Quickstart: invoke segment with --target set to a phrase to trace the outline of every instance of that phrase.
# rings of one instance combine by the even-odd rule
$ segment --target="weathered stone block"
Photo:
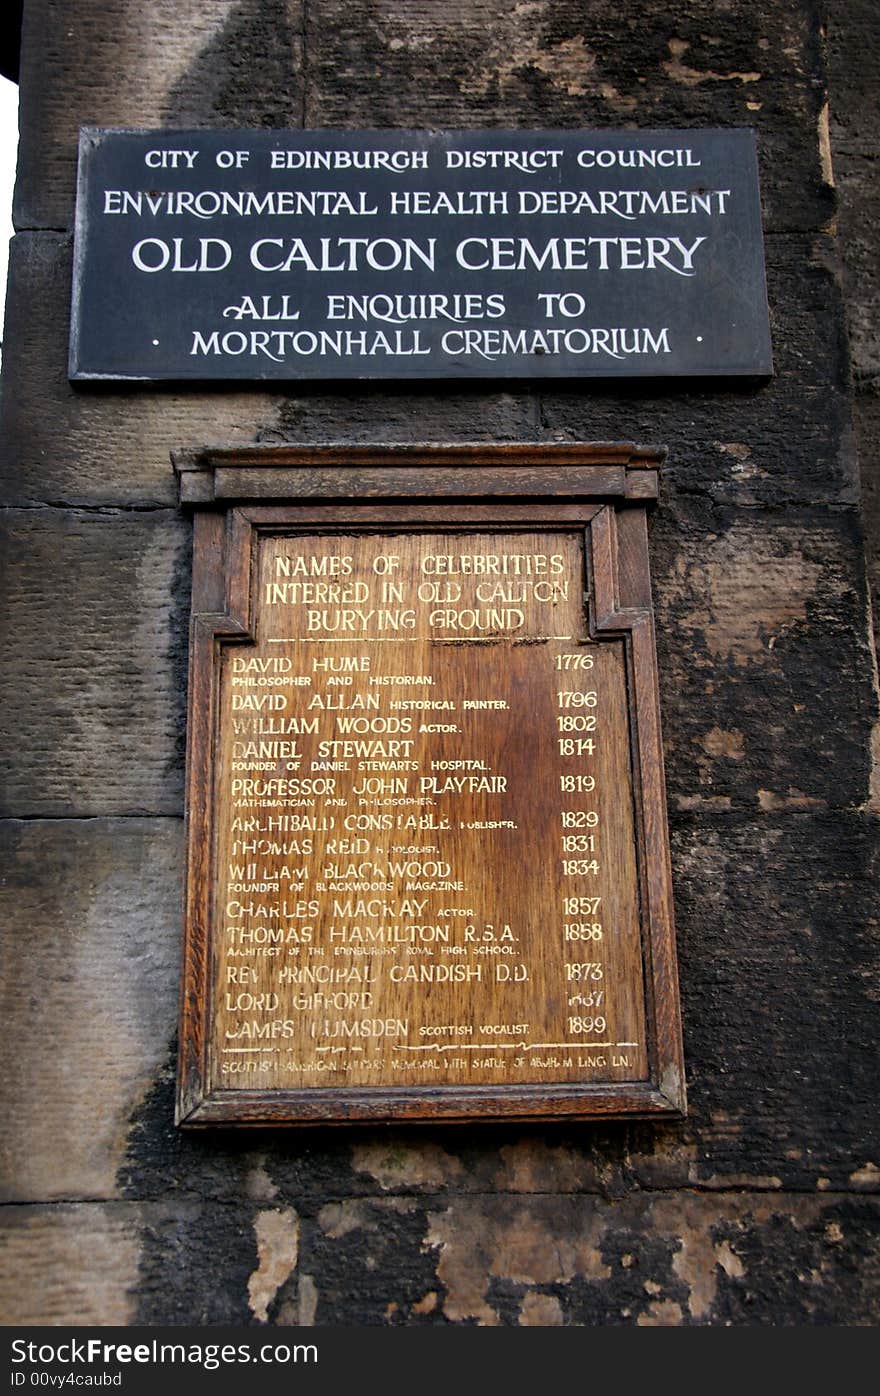
[[[331,1201],[317,1208],[270,1205],[242,1211],[210,1205],[199,1209],[151,1209],[141,1256],[141,1302],[137,1321],[154,1324],[188,1321],[285,1324],[454,1324],[546,1326],[747,1324],[756,1320],[768,1324],[871,1324],[878,1314],[871,1281],[880,1243],[877,1200],[794,1194],[775,1196],[743,1193],[731,1198],[645,1195],[611,1201],[590,1197],[470,1197]],[[214,1256],[231,1257],[209,1293],[205,1287],[207,1236]]]
[[[812,816],[805,814],[749,822],[687,820],[673,830],[673,865],[689,1098],[689,1120],[666,1138],[640,1127],[631,1139],[629,1161],[635,1177],[649,1186],[687,1183],[705,1187],[755,1186],[878,1190],[880,1150],[875,1094],[874,1031],[880,976],[877,958],[875,816]],[[676,1163],[684,1167],[652,1178],[653,1166]]]
[[[0,1322],[9,1326],[54,1325],[120,1325],[131,1323],[137,1307],[135,1292],[138,1284],[139,1236],[139,1209],[132,1206],[99,1206],[84,1204],[46,1207],[0,1207]]]
[[[177,489],[171,466],[171,452],[210,443],[246,444],[277,429],[279,401],[253,384],[198,393],[187,387],[154,389],[145,386],[103,384],[71,385],[67,378],[72,243],[68,236],[49,232],[19,234],[12,242],[7,336],[4,348],[0,445],[0,497],[4,503],[94,504],[147,506],[176,504]]]
[[[633,0],[601,0],[586,7],[577,0],[540,0],[537,4],[511,5],[502,0],[429,0],[401,5],[391,0],[312,0],[308,8],[306,126],[356,127],[619,127],[754,126],[758,132],[767,227],[772,230],[801,230],[822,224],[834,210],[833,192],[823,179],[818,122],[824,98],[820,51],[809,13],[794,7],[768,7],[753,0],[723,9],[707,0],[674,12],[650,13]]]
[[[7,1324],[219,1324],[253,1325],[474,1324],[481,1326],[657,1326],[748,1325],[872,1324],[878,1319],[872,1280],[878,1257],[877,1199],[795,1194],[741,1194],[734,1197],[644,1196],[612,1201],[591,1198],[494,1197],[333,1201],[317,1209],[253,1205],[242,1208],[196,1203],[8,1208],[0,1212],[7,1272],[0,1290],[0,1311]]]
[[[876,644],[880,611],[880,477],[876,466],[880,455],[880,266],[878,259],[876,230],[880,213],[880,196],[876,176],[876,160],[880,129],[880,113],[876,99],[876,55],[880,41],[880,12],[871,0],[851,0],[831,13],[828,32],[829,66],[833,90],[830,114],[831,161],[840,201],[839,223],[847,322],[853,373],[855,442],[861,466],[862,502],[873,603]]]
[[[3,1200],[34,1201],[114,1197],[131,1115],[165,1058],[175,1029],[180,928],[181,821],[175,819],[0,821],[5,877],[1,895],[6,933],[2,949],[4,1034],[1,1049],[5,1128],[0,1153]]]
[[[180,814],[182,805],[189,571],[189,523],[170,511],[92,513],[48,508],[8,512],[0,536],[7,578],[3,621],[2,732],[8,759],[2,813],[13,816],[130,814],[135,813]]]
[[[771,380],[674,380],[604,386],[559,384],[541,389],[541,411],[544,434],[550,440],[623,438],[662,443],[670,449],[662,477],[661,497],[668,500],[672,493],[700,493],[719,503],[784,505],[808,502],[853,503],[858,499],[858,477],[849,442],[848,365],[841,325],[843,312],[837,276],[835,240],[782,236],[767,239],[768,288],[775,371]]]
[[[134,6],[127,0],[105,0],[97,7],[80,0],[30,0],[25,11],[22,44],[21,164],[15,199],[16,227],[71,229],[79,126],[88,125],[136,128],[269,125],[300,126],[302,0],[152,0],[149,5]]]
[[[859,521],[854,512],[788,511],[784,514],[708,507],[704,502],[680,499],[663,508],[654,523],[651,544],[669,802],[673,811],[747,808],[756,811],[809,810],[862,805],[871,795],[870,733],[877,716]]]

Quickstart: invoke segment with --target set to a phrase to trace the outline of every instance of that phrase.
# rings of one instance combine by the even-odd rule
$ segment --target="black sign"
[[[81,133],[70,368],[73,379],[395,379],[762,375],[772,372],[754,136],[749,130],[613,131],[87,131]]]

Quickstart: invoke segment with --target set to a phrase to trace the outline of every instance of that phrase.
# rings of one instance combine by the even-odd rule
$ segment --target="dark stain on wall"
[[[198,59],[171,88],[162,115],[164,124],[170,127],[289,128],[302,125],[302,4],[297,0],[262,0],[259,5],[249,0],[232,8],[219,35],[206,46]]]

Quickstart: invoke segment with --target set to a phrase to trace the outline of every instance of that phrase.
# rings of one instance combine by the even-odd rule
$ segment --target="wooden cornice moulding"
[[[657,474],[666,450],[625,443],[412,444],[364,445],[333,444],[226,447],[175,453],[174,460],[182,504],[199,505],[220,501],[317,497],[342,499],[423,497],[430,495],[481,497],[487,488],[487,471],[492,472],[491,493],[523,497],[617,497],[649,500],[657,497]]]
[[[647,533],[647,506],[656,495],[661,449],[606,443],[539,446],[276,447],[210,450],[176,459],[183,502],[195,507],[186,812],[187,860],[177,1120],[186,1126],[581,1119],[683,1114],[685,1094]]]

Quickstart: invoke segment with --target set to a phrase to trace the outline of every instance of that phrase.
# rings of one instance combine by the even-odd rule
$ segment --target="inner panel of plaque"
[[[210,1085],[221,1090],[361,1086],[526,1084],[645,1080],[648,1070],[625,641],[588,636],[583,531],[481,531],[288,535],[261,537],[254,583],[259,589],[255,641],[221,646],[221,735],[215,791],[230,791],[215,819],[214,1035],[209,1050]]]

